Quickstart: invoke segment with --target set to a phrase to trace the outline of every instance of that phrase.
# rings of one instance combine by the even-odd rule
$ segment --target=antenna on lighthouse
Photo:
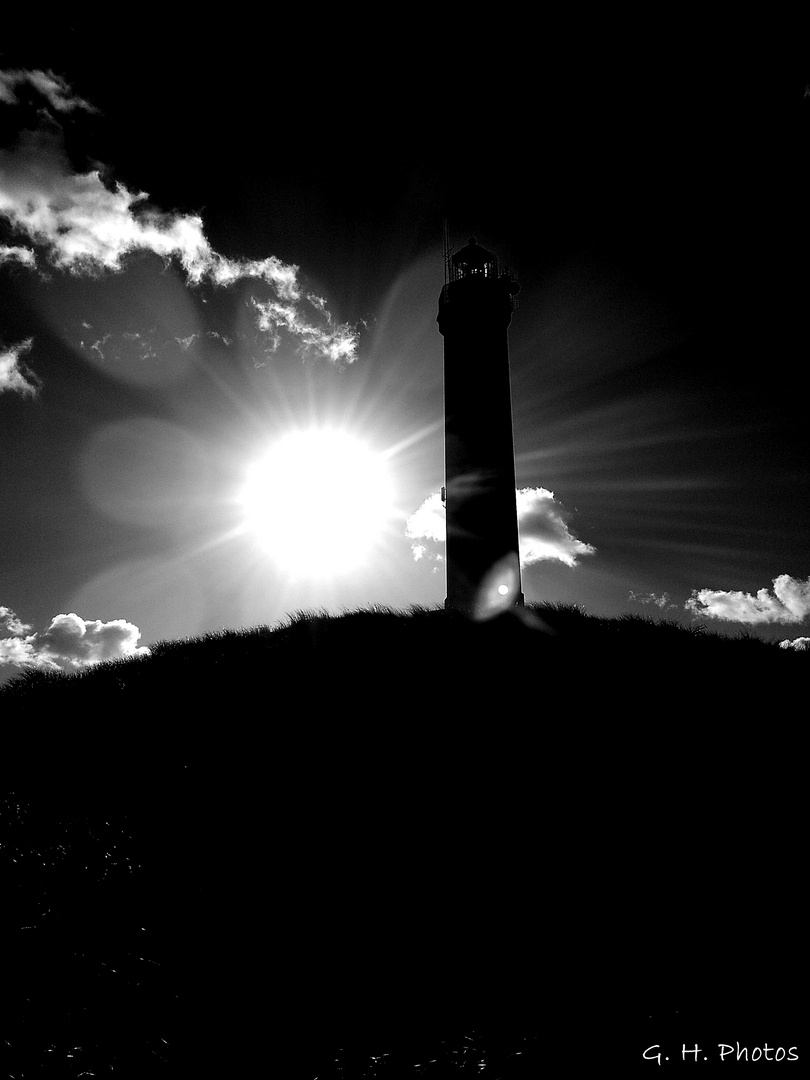
[[[443,219],[443,244],[444,266],[444,282],[446,286],[450,280],[450,258],[452,250],[450,240],[449,226],[447,218]]]

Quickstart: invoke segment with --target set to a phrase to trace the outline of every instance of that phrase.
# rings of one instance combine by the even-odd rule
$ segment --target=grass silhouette
[[[505,1078],[571,1070],[607,1030],[626,1072],[649,1041],[633,1026],[641,1013],[674,1001],[726,1012],[785,1000],[785,970],[798,920],[800,709],[809,657],[744,635],[733,639],[643,617],[600,619],[570,606],[543,605],[479,625],[434,609],[297,613],[281,624],[157,644],[148,657],[103,664],[76,675],[29,672],[3,687],[3,871],[10,918],[0,1039],[12,1075],[185,1076],[249,1076],[259,1068],[281,1077],[481,1075]]]
[[[382,704],[375,696],[387,680],[420,682],[439,695],[470,695],[481,706],[480,692],[500,691],[500,686],[483,678],[501,669],[509,678],[542,672],[552,664],[560,674],[578,679],[578,693],[587,694],[594,675],[612,681],[629,676],[628,695],[636,686],[655,693],[654,679],[680,670],[688,677],[731,679],[746,671],[777,679],[801,678],[810,662],[805,654],[783,649],[743,632],[735,638],[708,632],[704,623],[692,626],[635,615],[600,619],[573,605],[527,605],[523,619],[509,615],[484,623],[474,623],[436,608],[413,608],[407,614],[378,606],[335,615],[324,612],[298,612],[281,625],[210,633],[198,638],[159,642],[148,656],[102,663],[73,674],[33,669],[17,676],[0,691],[11,708],[15,698],[43,704],[48,700],[79,701],[90,709],[102,704],[168,706],[170,698],[182,691],[182,708],[204,707],[252,692],[328,697],[333,687],[320,673],[344,683],[353,680],[351,707],[371,713]],[[724,689],[734,697],[739,687],[727,682]],[[701,691],[712,693],[711,684]]]

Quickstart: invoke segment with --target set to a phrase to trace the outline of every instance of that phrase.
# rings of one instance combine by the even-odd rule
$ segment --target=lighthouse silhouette
[[[508,330],[520,286],[511,271],[499,274],[497,257],[470,237],[466,245],[452,255],[445,237],[445,283],[439,298],[438,326],[444,340],[445,483],[442,494],[446,510],[446,609],[477,619],[485,619],[523,605],[520,574],[511,393],[508,344]]]

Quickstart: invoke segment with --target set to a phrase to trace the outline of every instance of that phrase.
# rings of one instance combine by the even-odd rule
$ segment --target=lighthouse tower
[[[451,256],[446,253],[446,281],[439,300],[438,326],[444,338],[445,483],[443,494],[446,508],[446,608],[481,620],[523,604],[520,576],[508,340],[508,330],[520,285],[511,273],[499,274],[496,256],[478,244],[472,236],[466,246]]]

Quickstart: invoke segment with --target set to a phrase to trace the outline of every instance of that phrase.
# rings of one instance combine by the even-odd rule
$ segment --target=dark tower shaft
[[[448,261],[448,280],[440,295],[438,321],[444,345],[445,468],[447,607],[480,619],[523,603],[520,579],[508,334],[518,283],[510,274],[499,275],[496,256],[478,245],[474,237]]]

